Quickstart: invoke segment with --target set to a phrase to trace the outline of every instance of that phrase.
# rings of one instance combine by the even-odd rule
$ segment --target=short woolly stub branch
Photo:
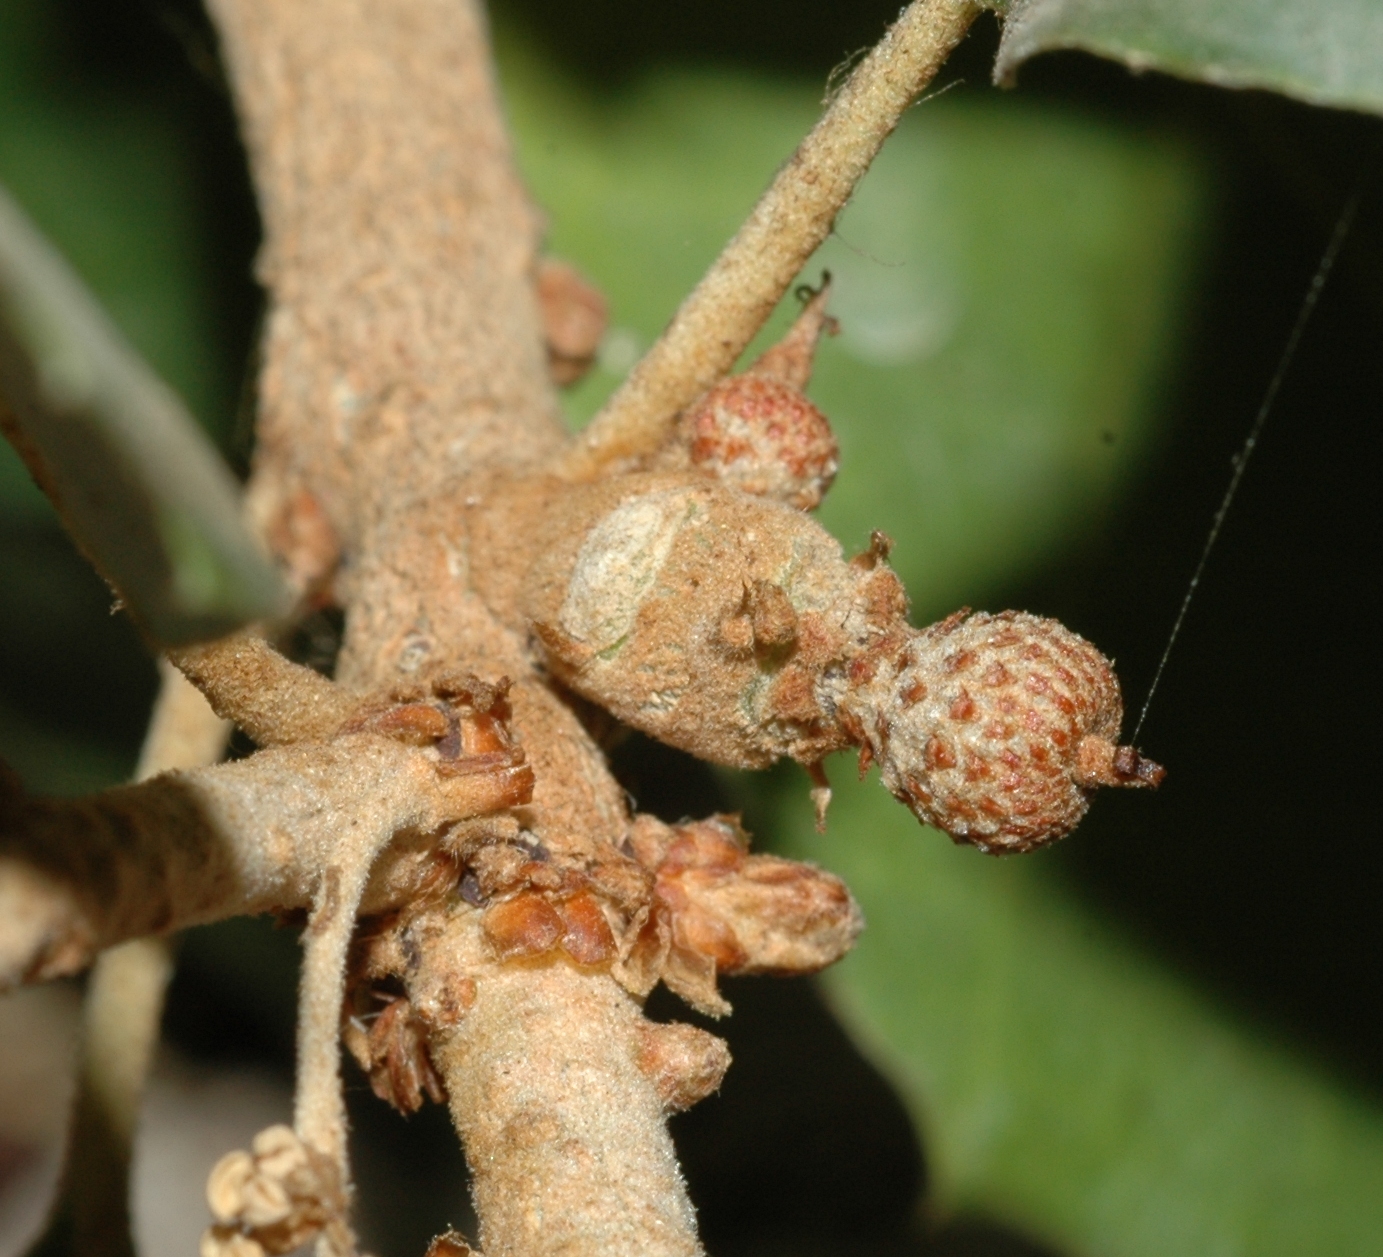
[[[821,244],[883,143],[968,30],[983,6],[971,0],[915,0],[846,82],[816,126],[778,174],[745,223],[674,316],[672,322],[560,462],[562,473],[573,480],[591,479],[607,468],[650,453],[663,442],[676,415],[731,369],[812,254]]]

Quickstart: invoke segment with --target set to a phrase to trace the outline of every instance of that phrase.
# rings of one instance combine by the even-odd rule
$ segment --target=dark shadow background
[[[1214,162],[1224,206],[1178,374],[1167,393],[1171,431],[1161,457],[1114,516],[1093,522],[1085,544],[995,600],[1059,617],[1099,643],[1115,643],[1131,709],[1140,706],[1231,468],[1340,209],[1354,191],[1363,193],[1357,222],[1291,369],[1140,739],[1172,772],[1158,797],[1107,797],[1058,857],[1065,875],[1194,979],[1210,987],[1268,1034],[1296,1042],[1376,1093],[1383,1085],[1383,836],[1374,830],[1379,666],[1375,617],[1380,412],[1383,408],[1383,122],[1255,94],[1228,94],[1065,54],[1036,61],[1021,74],[1022,93],[1112,111],[1137,125],[1189,132]],[[889,1086],[856,1054],[806,983],[728,983],[737,1014],[722,1027],[737,1060],[722,1093],[673,1124],[710,1249],[718,1254],[1032,1256],[1042,1251],[1003,1230],[967,1220],[924,1232],[925,1159]],[[113,93],[155,94],[194,146],[215,258],[226,376],[222,435],[241,460],[234,421],[260,303],[249,272],[257,229],[238,142],[200,13],[182,0],[51,0],[61,25],[50,55],[56,72],[98,78]],[[105,741],[132,762],[152,691],[152,670],[127,625],[107,615],[108,595],[51,528],[0,535],[0,698],[49,733]],[[663,60],[713,59],[816,76],[874,40],[899,0],[704,0],[695,6],[630,0],[502,0],[498,20],[528,29],[563,64],[599,89]],[[238,921],[188,938],[166,1023],[172,1040],[195,1057],[290,1064],[296,950],[292,934]],[[372,1100],[359,1078],[352,1092],[371,1242],[383,1256],[418,1254],[446,1218],[431,1205],[463,1171],[444,1113],[434,1109],[406,1122]],[[705,768],[638,738],[620,749],[618,765],[642,806],[673,819],[725,806]],[[945,73],[984,91],[998,30],[987,18]],[[669,998],[655,997],[656,1015],[686,1017]]]

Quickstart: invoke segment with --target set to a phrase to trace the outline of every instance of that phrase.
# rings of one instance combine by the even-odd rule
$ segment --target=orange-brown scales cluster
[[[375,732],[399,741],[436,748],[436,772],[445,777],[504,773],[512,784],[513,806],[526,802],[532,793],[533,773],[510,728],[512,714],[508,700],[510,682],[504,677],[493,683],[483,682],[470,673],[458,672],[439,675],[426,684],[395,684],[383,702],[362,708],[341,728],[340,733]]]
[[[507,960],[562,955],[580,965],[609,967],[621,984],[642,998],[661,980],[700,1011],[719,1016],[730,1009],[715,987],[718,975],[740,973],[811,973],[831,964],[848,950],[862,924],[857,907],[841,880],[809,864],[748,853],[748,839],[733,818],[719,817],[671,826],[644,814],[635,818],[623,853],[586,871],[559,868],[531,839],[482,847],[461,879],[460,895],[483,910],[483,930],[497,957]]]
[[[393,982],[410,968],[407,933],[412,913],[397,914],[359,941],[343,1037],[378,1095],[406,1113],[417,1110],[424,1098],[441,1099],[441,1085],[425,1053],[427,1024],[440,1021],[453,1024],[468,1013],[489,965],[568,963],[608,972],[640,1000],[661,981],[695,1008],[717,1017],[731,1010],[716,988],[719,975],[742,973],[804,974],[825,968],[847,952],[863,925],[858,907],[841,880],[812,865],[748,852],[748,839],[733,817],[670,826],[642,814],[634,819],[625,847],[585,870],[564,866],[517,826],[469,833],[448,882],[431,884],[431,899],[454,894],[457,910],[477,912],[485,949],[473,977],[446,987],[447,1008],[418,1007],[394,993]],[[647,1041],[644,1053],[670,1108],[685,1107],[705,1076],[722,1074],[720,1041],[687,1043],[681,1032]]]

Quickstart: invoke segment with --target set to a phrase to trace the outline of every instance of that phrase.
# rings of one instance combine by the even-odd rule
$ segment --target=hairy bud
[[[636,1061],[641,1071],[652,1080],[667,1113],[684,1111],[718,1090],[731,1062],[729,1048],[725,1041],[698,1028],[681,1023],[655,1023],[644,1021],[639,1024],[639,1040]]]

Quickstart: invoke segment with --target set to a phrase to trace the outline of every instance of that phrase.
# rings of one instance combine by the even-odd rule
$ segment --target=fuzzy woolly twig
[[[653,1079],[639,1066],[642,1018],[639,1006],[604,973],[582,971],[560,959],[541,964],[494,966],[473,914],[460,911],[431,931],[415,931],[433,984],[481,971],[475,1004],[453,1024],[437,1027],[431,1038],[432,1058],[446,1080],[452,1118],[468,1152],[485,1257],[587,1257],[701,1257],[694,1216],[664,1123],[664,1105]]]
[[[591,479],[605,469],[652,452],[663,442],[677,413],[726,373],[757,333],[810,256],[823,241],[885,139],[963,37],[983,6],[971,0],[915,0],[837,93],[819,122],[779,173],[744,224],[675,315],[671,323],[559,463],[562,474],[572,479]]]
[[[211,642],[170,651],[170,660],[201,692],[217,715],[236,724],[260,747],[326,739],[338,732],[360,704],[358,699],[307,667],[291,662],[253,631],[245,631]]]
[[[232,725],[212,709],[204,695],[168,660],[159,660],[160,685],[134,775],[135,782],[147,780],[167,771],[206,767],[218,762],[224,755]]]

